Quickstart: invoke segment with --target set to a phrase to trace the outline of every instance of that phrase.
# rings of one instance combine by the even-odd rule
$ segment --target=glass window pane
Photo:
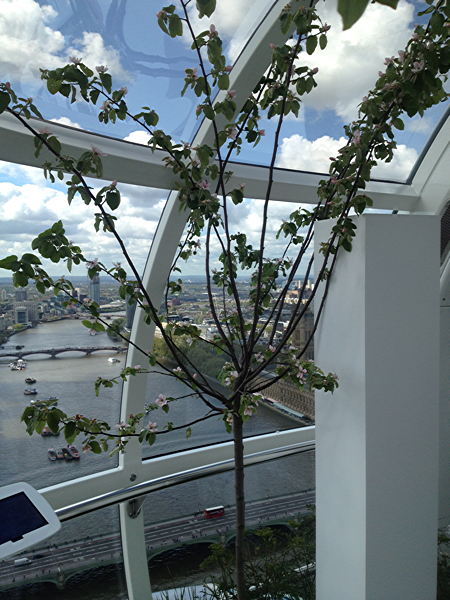
[[[149,494],[144,502],[145,534],[152,587],[154,591],[198,585],[211,580],[213,573],[210,568],[201,567],[201,563],[210,553],[209,544],[219,542],[232,546],[234,534],[234,483],[232,471],[203,478]],[[311,514],[310,506],[315,503],[314,452],[305,452],[300,454],[249,467],[245,471],[247,529],[252,530],[268,526],[273,526],[275,531],[289,532],[289,522],[302,515]],[[224,511],[212,518],[204,513],[207,507],[223,506]]]
[[[126,600],[128,597],[125,583],[117,507],[108,507],[63,523],[62,528],[55,536],[21,554],[0,562],[0,600],[6,600],[78,600],[82,597],[86,600]],[[22,557],[29,560],[23,564],[16,564]]]
[[[114,426],[120,419],[121,385],[103,388],[97,398],[93,384],[98,376],[115,377],[125,364],[126,353],[117,354],[114,348],[126,345],[118,338],[112,338],[105,332],[92,332],[81,324],[88,315],[79,305],[65,306],[65,294],[54,295],[52,290],[41,296],[31,284],[26,288],[13,288],[10,271],[0,270],[0,368],[0,417],[1,421],[0,452],[3,458],[0,467],[0,478],[3,484],[23,479],[40,488],[116,466],[119,457],[82,452],[79,459],[69,460],[70,455],[62,456],[61,449],[67,445],[62,434],[58,437],[27,434],[20,417],[25,407],[30,403],[55,397],[59,399],[61,408],[70,415],[80,414],[104,419]],[[67,237],[82,248],[88,260],[100,259],[108,269],[123,259],[109,233],[96,234],[93,227],[95,208],[77,199],[68,207],[64,183],[48,184],[40,170],[0,162],[0,256],[19,255],[31,251],[32,240],[42,231],[60,219],[64,222]],[[122,185],[122,204],[117,211],[121,223],[117,230],[127,239],[127,248],[139,271],[143,270],[149,246],[167,196],[167,190],[144,189],[129,185]],[[63,264],[43,259],[44,268],[56,279],[64,275],[73,282],[77,299],[92,298],[99,301],[105,321],[111,323],[117,318],[123,319],[122,324],[126,328],[126,304],[119,298],[117,282],[102,273],[98,282],[88,280],[85,262],[74,267],[70,275]],[[10,368],[19,359],[25,361],[24,369]],[[105,183],[91,179],[91,185],[97,189]],[[56,456],[48,449],[53,449],[61,459],[50,460]],[[81,450],[81,437],[74,443]]]

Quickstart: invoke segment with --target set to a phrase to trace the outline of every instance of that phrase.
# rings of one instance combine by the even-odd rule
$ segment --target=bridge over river
[[[15,567],[13,562],[16,557],[0,562],[0,591],[32,583],[51,582],[61,589],[70,578],[82,572],[108,565],[122,562],[122,552],[120,534],[115,533],[107,535],[81,539],[62,545],[36,549],[20,555],[29,557],[33,562]],[[225,516],[215,519],[205,519],[199,514],[182,517],[161,523],[152,524],[145,527],[145,537],[148,560],[155,559],[158,555],[170,551],[175,554],[177,549],[193,544],[207,544],[230,541],[234,536],[235,508],[225,507]],[[315,490],[304,491],[269,499],[260,500],[248,503],[246,509],[247,527],[285,524],[288,520],[308,511],[308,506],[315,503]]]
[[[41,354],[46,355],[50,358],[56,358],[57,355],[67,352],[78,352],[82,353],[86,356],[98,351],[112,351],[118,353],[126,351],[126,348],[121,346],[65,346],[61,347],[40,349],[29,349],[21,350],[13,349],[0,353],[0,360],[4,359],[8,360],[15,359],[22,359],[27,356]]]

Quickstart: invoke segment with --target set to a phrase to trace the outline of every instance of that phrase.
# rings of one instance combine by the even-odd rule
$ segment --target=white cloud
[[[36,83],[40,78],[39,67],[53,69],[68,63],[69,56],[74,54],[80,56],[90,66],[94,67],[101,64],[108,65],[111,73],[119,78],[126,79],[127,75],[121,64],[118,52],[110,47],[106,47],[100,33],[83,32],[79,41],[70,48],[66,48],[66,43],[62,33],[51,27],[51,22],[57,14],[54,8],[46,5],[42,6],[34,0],[0,0],[0,70],[4,76],[16,80]]]
[[[57,14],[51,6],[41,6],[33,0],[0,0],[0,67],[3,72],[15,74],[25,80],[39,78],[39,67],[44,65],[49,68],[56,68],[61,61],[58,56],[64,47],[64,38],[62,34],[48,26],[48,22]]]
[[[284,138],[282,142],[280,155],[277,166],[286,168],[317,172],[328,173],[330,162],[330,157],[335,156],[339,149],[345,145],[347,140],[343,137],[336,139],[329,136],[324,136],[311,141],[297,134]],[[389,163],[380,162],[372,171],[372,176],[376,178],[398,180],[406,179],[418,157],[417,151],[400,143],[394,153],[393,160]]]
[[[93,69],[97,66],[103,65],[108,67],[108,72],[114,76],[123,80],[129,79],[129,76],[122,66],[120,60],[119,53],[114,48],[105,46],[102,36],[98,33],[92,32],[84,32],[82,38],[76,42],[74,46],[66,51],[66,57],[75,56],[80,57],[86,65]]]
[[[427,133],[427,134],[431,133],[434,128],[434,125],[432,121],[429,117],[422,117],[418,116],[411,120],[407,125],[407,132],[423,133]]]
[[[147,145],[150,138],[150,135],[146,132],[142,130],[137,130],[132,132],[122,139],[126,141],[132,142],[138,144]]]
[[[410,25],[414,12],[414,7],[412,3],[401,0],[396,10],[377,4],[369,4],[362,18],[349,30],[343,31],[340,17],[337,12],[335,0],[328,0],[318,4],[318,10],[324,22],[332,25],[328,35],[328,44],[325,50],[317,49],[311,57],[303,53],[300,58],[300,63],[312,67],[319,67],[319,72],[316,77],[318,85],[310,94],[304,97],[305,105],[320,110],[329,109],[334,110],[345,122],[353,120],[357,113],[357,106],[363,97],[376,81],[378,71],[385,69],[384,58],[398,53],[405,45],[410,35]]]
[[[62,117],[50,119],[50,121],[55,122],[55,123],[64,125],[79,129],[81,129],[81,125],[75,122],[71,121],[68,117],[62,116]]]

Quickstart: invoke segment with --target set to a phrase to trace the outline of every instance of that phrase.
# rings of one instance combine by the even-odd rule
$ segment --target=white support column
[[[120,512],[121,534],[122,541],[123,561],[127,584],[128,598],[131,600],[151,600],[151,590],[147,559],[145,539],[143,534],[144,528],[144,514],[142,509],[135,517],[130,516],[129,511],[129,502],[119,504]]]
[[[365,215],[357,219],[357,235],[352,253],[341,252],[331,283],[322,321],[315,339],[316,363],[324,369],[337,372],[341,385],[334,394],[316,393],[317,600],[431,600],[435,598],[438,477],[439,243],[439,220],[434,216],[386,215]],[[327,238],[331,223],[323,222],[316,227],[316,245]]]

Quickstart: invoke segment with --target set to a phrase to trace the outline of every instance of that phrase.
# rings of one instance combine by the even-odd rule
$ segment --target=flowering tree
[[[45,150],[44,174],[52,183],[57,178],[66,182],[68,203],[81,199],[93,211],[94,227],[114,237],[123,254],[124,264],[107,265],[87,257],[78,245],[68,240],[61,220],[33,239],[32,253],[1,259],[0,267],[12,271],[15,286],[25,286],[32,280],[42,294],[51,288],[67,293],[68,302],[77,302],[72,283],[64,278],[54,280],[43,267],[40,257],[66,263],[68,270],[85,262],[90,278],[104,272],[118,281],[120,297],[141,307],[147,323],[156,325],[176,367],[161,361],[155,353],[141,348],[149,364],[125,367],[117,378],[97,378],[97,392],[150,368],[182,381],[205,408],[205,414],[194,422],[177,427],[153,417],[156,411],[168,412],[177,398],[161,394],[149,405],[114,428],[104,421],[82,415],[70,416],[57,407],[57,400],[42,401],[26,408],[22,418],[30,434],[48,425],[53,431],[63,430],[68,442],[84,434],[84,447],[95,452],[106,451],[112,442],[116,451],[124,450],[131,436],[152,445],[158,437],[182,426],[189,437],[193,423],[219,416],[233,437],[235,454],[236,532],[236,585],[238,599],[247,598],[243,570],[245,529],[243,423],[255,413],[263,390],[279,379],[287,379],[300,388],[334,390],[338,378],[303,358],[322,311],[339,250],[351,251],[356,225],[354,216],[362,213],[372,202],[363,190],[377,161],[391,161],[395,148],[394,129],[403,129],[402,113],[411,117],[448,98],[442,85],[449,67],[448,36],[448,3],[442,1],[428,8],[429,24],[417,26],[404,51],[386,60],[386,69],[360,105],[358,118],[345,128],[349,142],[330,160],[329,177],[318,184],[316,205],[310,210],[298,206],[282,224],[276,237],[284,240],[283,252],[275,257],[269,253],[268,216],[282,125],[286,115],[299,113],[303,96],[315,88],[317,70],[302,66],[302,51],[310,55],[326,46],[329,26],[321,21],[314,8],[305,8],[296,1],[286,6],[280,16],[280,25],[289,41],[272,47],[272,61],[250,96],[238,107],[235,90],[231,89],[232,69],[226,62],[219,33],[214,24],[199,34],[194,33],[186,0],[179,0],[178,7],[171,3],[156,15],[161,29],[172,38],[190,33],[198,67],[187,69],[182,94],[191,89],[198,98],[197,116],[212,122],[213,143],[194,146],[179,142],[157,127],[159,114],[148,106],[135,112],[126,102],[127,88],[115,89],[106,66],[98,66],[94,71],[77,58],[62,68],[41,71],[49,93],[99,106],[98,119],[105,124],[130,118],[148,134],[150,148],[164,151],[164,161],[176,177],[180,207],[188,212],[187,226],[169,275],[162,309],[153,302],[130,255],[115,212],[122,201],[116,180],[95,191],[88,177],[102,177],[102,155],[95,147],[76,157],[67,154],[56,136],[47,131],[31,116],[42,117],[31,98],[18,98],[9,82],[0,84],[0,112],[8,112],[33,134],[36,156]],[[245,144],[258,145],[265,133],[260,120],[273,119],[275,127],[259,241],[252,245],[244,232],[232,228],[229,208],[244,202],[244,187],[230,185],[230,160]],[[213,339],[205,339],[197,325],[168,322],[170,297],[182,291],[183,281],[176,276],[180,261],[191,259],[203,240],[206,283],[210,313],[217,331]],[[224,359],[219,389],[190,358],[189,344],[205,344],[218,351]],[[306,298],[306,283],[314,264],[310,252],[316,220],[334,218],[329,240],[321,245],[321,263],[314,265],[316,284],[312,294]],[[320,289],[324,291],[315,307],[315,328],[303,348],[292,347],[289,340]],[[290,288],[302,269],[304,282],[282,333],[277,333]],[[83,323],[97,332],[109,328],[96,303],[89,299],[83,307],[93,317]],[[199,17],[213,15],[215,0],[196,0]],[[247,274],[250,282],[248,297],[243,297],[237,285],[238,274]],[[350,23],[358,17],[345,1],[339,4]],[[273,372],[270,380],[263,376],[266,371]]]

